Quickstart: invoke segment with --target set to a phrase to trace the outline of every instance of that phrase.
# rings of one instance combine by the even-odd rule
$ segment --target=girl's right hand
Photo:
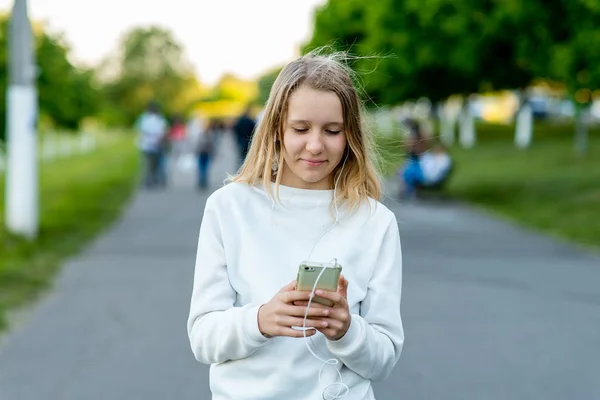
[[[293,329],[292,326],[301,327],[304,325],[304,318],[306,311],[306,306],[302,306],[294,305],[294,302],[308,302],[310,295],[310,291],[295,291],[296,280],[285,286],[267,303],[261,306],[258,312],[258,326],[261,333],[266,337],[283,336],[299,338],[305,336],[302,330]],[[327,322],[319,319],[311,319],[311,317],[325,317],[329,315],[329,307],[313,307],[311,303],[305,326],[312,329],[306,329],[306,337],[316,334],[316,328],[322,329],[327,327]]]

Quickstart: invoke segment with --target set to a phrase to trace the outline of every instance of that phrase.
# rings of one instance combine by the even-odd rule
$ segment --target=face
[[[283,154],[284,160],[281,183],[286,186],[307,189],[331,189],[330,176],[336,167],[342,160],[346,146],[346,136],[344,130],[344,122],[341,102],[335,93],[326,91],[319,91],[306,86],[301,86],[290,96],[287,117],[283,138],[284,146]]]

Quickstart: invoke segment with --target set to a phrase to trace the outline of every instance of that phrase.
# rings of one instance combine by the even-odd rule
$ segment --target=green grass
[[[521,224],[561,238],[600,249],[600,130],[595,129],[590,132],[589,152],[586,157],[576,156],[573,150],[573,126],[540,124],[535,126],[533,146],[526,150],[518,150],[513,143],[513,126],[480,124],[477,128],[478,134],[478,145],[472,149],[462,149],[456,146],[450,150],[455,161],[456,168],[446,189],[450,197],[467,201],[514,220]],[[391,173],[404,158],[397,138],[379,140],[383,150],[385,172]]]
[[[6,312],[29,302],[51,284],[53,277],[65,259],[81,250],[89,241],[118,217],[134,190],[138,171],[137,153],[130,136],[122,133],[113,133],[111,141],[92,153],[46,163],[40,163],[40,226],[38,238],[31,242],[6,233],[4,221],[4,196],[0,200],[0,330],[6,328]],[[0,174],[0,189],[4,195],[4,175]]]

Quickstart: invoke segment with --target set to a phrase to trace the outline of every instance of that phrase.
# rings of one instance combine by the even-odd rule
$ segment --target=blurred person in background
[[[439,141],[435,140],[430,150],[424,153],[420,157],[420,164],[423,175],[423,180],[420,184],[424,186],[434,186],[446,179],[452,167],[452,160],[447,150]]]
[[[185,123],[181,115],[175,114],[173,118],[171,127],[169,131],[168,137],[170,153],[173,166],[177,166],[181,158],[185,154],[186,148],[187,128]]]
[[[224,120],[222,119],[217,119],[214,121],[213,130],[213,134],[214,132],[213,139],[215,147],[216,148],[218,148],[221,141],[224,135],[226,134],[227,130],[227,126]]]
[[[168,126],[167,121],[160,111],[158,104],[153,101],[148,105],[146,109],[138,118],[136,122],[135,127],[138,133],[138,145],[142,153],[144,162],[143,175],[143,184],[145,188],[166,187],[166,174],[162,166],[164,154],[164,144]]]
[[[412,119],[408,119],[403,122],[408,131],[408,136],[405,142],[408,156],[407,162],[401,167],[398,173],[401,183],[401,187],[400,198],[411,199],[415,197],[417,188],[435,186],[444,181],[448,176],[451,170],[452,164],[452,160],[446,149],[439,141],[435,141],[423,131],[422,125],[416,120]]]
[[[251,116],[251,109],[249,105],[240,117],[236,121],[233,126],[233,130],[236,137],[240,152],[240,163],[243,163],[246,157],[249,147],[250,143],[256,124],[255,120]]]
[[[202,133],[206,128],[206,121],[204,117],[200,114],[195,113],[189,118],[186,129],[188,141],[191,144],[193,149],[198,139]]]
[[[201,190],[207,189],[209,185],[209,170],[212,159],[215,153],[215,148],[216,146],[215,141],[219,127],[217,121],[210,121],[207,127],[199,132],[196,142],[197,173],[198,177],[198,188]]]
[[[399,169],[398,174],[401,185],[400,198],[411,198],[415,196],[418,183],[424,181],[423,172],[420,163],[420,157],[427,149],[422,132],[420,124],[415,119],[407,119],[402,123],[408,131],[407,137],[404,143],[407,153],[408,159],[404,165]]]

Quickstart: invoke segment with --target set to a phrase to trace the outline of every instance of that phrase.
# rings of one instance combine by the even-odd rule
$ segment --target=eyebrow
[[[309,124],[312,122],[305,120],[291,120],[288,122],[293,123],[302,123]],[[328,122],[324,125],[338,125],[342,126],[344,125],[343,122],[331,121],[333,122]]]

